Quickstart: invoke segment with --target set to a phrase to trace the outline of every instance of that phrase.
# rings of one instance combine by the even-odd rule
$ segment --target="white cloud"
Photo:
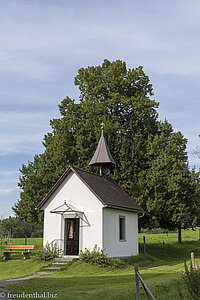
[[[0,176],[7,177],[8,176],[9,177],[16,176],[19,172],[15,170],[12,171],[12,170],[8,171],[0,171]]]
[[[96,60],[103,55],[105,58],[111,55],[117,57],[125,57],[131,62],[135,63],[140,62],[153,70],[162,74],[168,73],[187,74],[200,73],[199,43],[198,32],[200,21],[197,17],[199,9],[199,3],[195,0],[192,5],[184,1],[174,1],[173,5],[155,1],[141,5],[134,1],[129,4],[127,0],[123,5],[119,3],[105,3],[103,0],[101,5],[96,3],[92,4],[86,1],[84,7],[80,4],[69,5],[63,2],[59,5],[36,4],[28,5],[21,4],[7,5],[7,13],[1,16],[2,27],[0,32],[1,48],[0,58],[2,71],[9,71],[24,77],[42,80],[51,80],[55,75],[55,70],[58,64],[65,66],[74,62],[80,61],[84,63],[94,56]],[[196,39],[193,34],[196,30]]]
[[[9,112],[0,112],[0,125],[1,129],[0,136],[0,155],[4,155],[16,153],[32,153],[37,152],[38,149],[42,150],[42,141],[45,133],[50,131],[49,121],[52,116],[49,115],[49,113],[39,112],[17,112],[11,111]]]
[[[13,193],[14,189],[10,188],[11,189],[0,189],[0,195],[9,195],[9,194]]]

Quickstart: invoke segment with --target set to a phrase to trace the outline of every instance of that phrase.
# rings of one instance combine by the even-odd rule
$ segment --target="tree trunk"
[[[181,234],[181,228],[179,228],[178,231],[178,243],[182,243]]]

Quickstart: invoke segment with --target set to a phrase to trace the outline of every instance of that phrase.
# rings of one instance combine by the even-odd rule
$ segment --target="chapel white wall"
[[[108,255],[108,257],[123,257],[135,255],[138,255],[138,217],[137,213],[129,212],[120,210],[105,208],[103,210],[103,248]],[[125,223],[126,241],[119,241],[119,216],[125,216]]]
[[[102,249],[102,209],[103,205],[90,190],[75,173],[71,172],[67,177],[57,189],[44,206],[44,245],[48,242],[50,242],[56,239],[64,239],[64,218],[59,214],[50,213],[50,211],[64,204],[64,200],[66,200],[66,203],[72,205],[80,210],[84,212],[89,222],[90,226],[80,227],[79,236],[79,250],[83,250],[86,248],[90,250],[94,248],[95,244]],[[84,223],[81,225],[85,225]]]

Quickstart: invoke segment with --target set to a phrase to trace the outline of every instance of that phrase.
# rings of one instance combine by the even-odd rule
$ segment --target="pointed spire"
[[[104,167],[108,167],[116,165],[116,164],[110,152],[107,144],[103,134],[104,124],[103,122],[101,125],[102,134],[101,132],[101,137],[98,144],[97,148],[89,164],[89,165],[96,166]]]

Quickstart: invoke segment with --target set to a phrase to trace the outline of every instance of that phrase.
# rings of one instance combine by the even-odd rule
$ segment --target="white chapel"
[[[75,256],[79,254],[80,250],[84,251],[85,249],[92,250],[95,245],[99,248],[105,251],[108,257],[126,257],[134,255],[138,255],[138,218],[144,215],[143,209],[116,183],[112,179],[107,178],[105,170],[110,167],[115,167],[115,162],[109,150],[103,134],[103,127],[102,132],[96,151],[90,162],[90,165],[99,167],[99,175],[70,165],[47,194],[42,201],[38,204],[37,209],[44,211],[44,233],[43,246],[47,243],[57,243],[61,249],[64,255],[70,255]]]

